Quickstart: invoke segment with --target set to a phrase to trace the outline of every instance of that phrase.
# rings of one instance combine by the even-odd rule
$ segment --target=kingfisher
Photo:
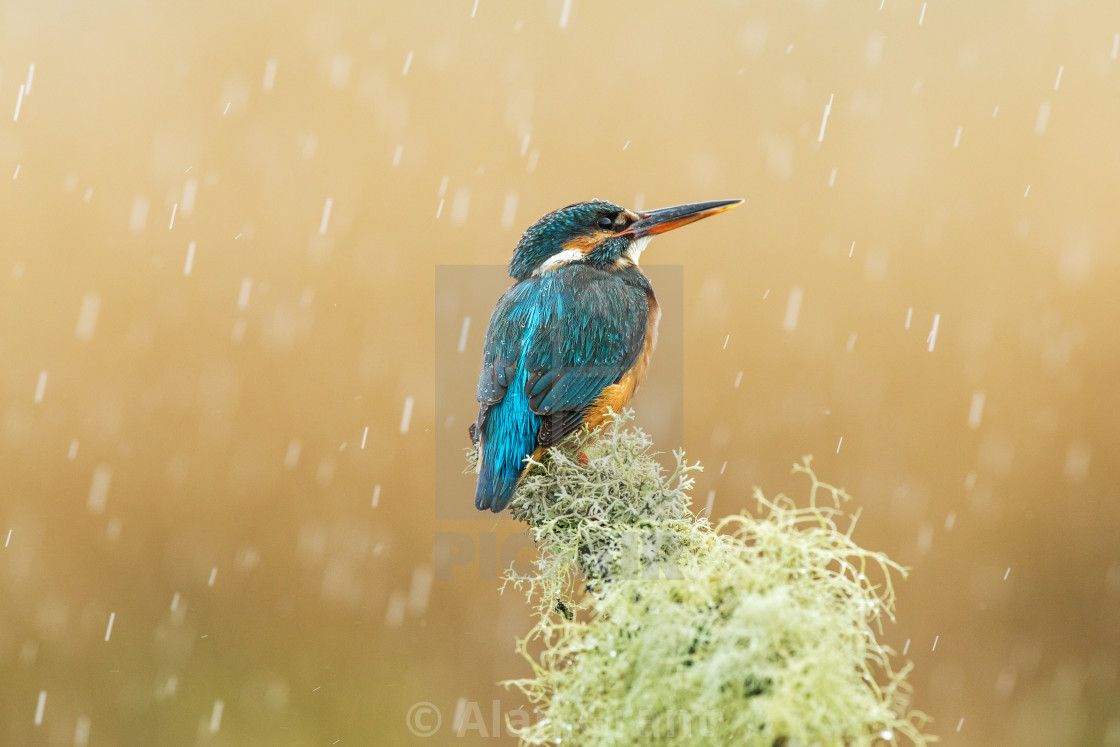
[[[488,324],[477,392],[480,413],[468,433],[480,449],[475,508],[500,512],[508,506],[530,459],[539,462],[544,451],[581,427],[598,428],[612,411],[618,413],[629,403],[645,377],[657,339],[660,310],[651,283],[639,267],[639,258],[653,236],[727,210],[743,201],[738,199],[694,203],[643,212],[626,209],[598,199],[569,205],[543,216],[521,236],[509,264],[509,273],[516,282],[499,299]]]

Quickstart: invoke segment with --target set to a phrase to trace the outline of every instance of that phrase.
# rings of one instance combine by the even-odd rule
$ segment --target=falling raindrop
[[[146,226],[149,206],[149,202],[147,198],[141,195],[134,196],[129,222],[130,233],[139,234],[143,232]]]
[[[250,296],[252,289],[252,278],[246,275],[242,280],[240,287],[237,305],[238,309],[243,310],[247,309],[250,300]]]
[[[434,572],[431,566],[423,565],[415,567],[408,599],[408,608],[410,613],[417,616],[425,613],[427,609],[434,577]]]
[[[980,425],[985,401],[985,394],[983,390],[977,390],[973,393],[968,418],[968,427],[973,430],[978,429]]]
[[[34,719],[34,723],[37,727],[42,724],[45,708],[47,694],[47,690],[41,690],[39,693]]]
[[[209,724],[209,732],[213,734],[219,731],[224,708],[224,703],[220,698],[214,701]]]
[[[270,58],[266,61],[262,85],[262,90],[268,92],[272,90],[274,86],[277,67],[277,60],[274,58]]]
[[[797,327],[800,310],[803,294],[803,289],[797,285],[791,288],[788,298],[783,323],[783,328],[787,333],[791,333],[795,331]]]
[[[19,90],[16,103],[13,117],[13,121],[18,121],[26,86],[25,84],[21,84]]]
[[[291,469],[295,468],[298,464],[299,459],[302,447],[301,441],[294,439],[289,442],[284,460],[284,464],[286,468]]]
[[[824,109],[818,137],[818,142],[823,142],[827,122],[834,99],[834,94],[830,94],[829,100]]]
[[[91,721],[88,716],[82,715],[77,718],[74,732],[73,743],[74,747],[88,747],[91,728]]]
[[[468,338],[471,320],[470,315],[463,318],[458,345],[458,353],[463,353],[465,350]]]
[[[1040,104],[1036,119],[1035,128],[1035,134],[1041,135],[1045,133],[1048,125],[1048,121],[1050,114],[1051,105],[1049,101],[1044,101]]]
[[[91,290],[83,296],[75,331],[75,335],[78,340],[87,342],[93,339],[98,318],[101,302],[99,294]]]
[[[44,397],[48,376],[48,371],[42,370],[39,375],[33,399],[34,403],[38,404],[42,402]]]
[[[197,194],[198,181],[193,178],[188,178],[184,184],[182,196],[179,205],[180,212],[185,216],[190,216],[193,212],[194,204]]]
[[[940,318],[940,314],[935,314],[933,318],[932,327],[927,339],[928,347],[928,352],[933,352],[937,336]]]
[[[400,432],[402,435],[407,434],[409,430],[414,402],[414,396],[407,396],[404,403],[400,425]]]
[[[321,235],[325,235],[327,231],[334,199],[328,196],[325,201],[318,233]]]
[[[188,245],[186,259],[184,265],[184,276],[190,276],[193,266],[194,257],[196,248],[196,242],[191,241]]]
[[[105,464],[98,464],[93,471],[91,485],[87,500],[87,509],[90,513],[95,515],[103,512],[107,503],[107,498],[112,476],[112,468]]]
[[[394,591],[390,596],[386,612],[386,626],[390,628],[397,628],[403,623],[407,602],[407,597],[402,591]]]
[[[1067,450],[1064,465],[1064,477],[1071,484],[1081,484],[1087,479],[1089,471],[1091,458],[1091,447],[1086,443],[1079,440],[1069,445]]]
[[[865,49],[865,54],[864,63],[869,67],[878,67],[881,62],[886,36],[881,34],[872,34],[868,39]]]

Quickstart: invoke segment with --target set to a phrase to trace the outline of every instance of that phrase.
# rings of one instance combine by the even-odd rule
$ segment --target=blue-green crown
[[[519,241],[509,264],[510,275],[519,281],[527,278],[552,256],[564,250],[568,242],[579,237],[592,235],[598,230],[597,221],[604,217],[614,220],[624,209],[610,202],[599,200],[592,200],[566,206],[545,215],[528,228]],[[628,242],[623,238],[604,240],[602,247],[589,255],[589,259],[600,259],[613,261],[624,251]]]

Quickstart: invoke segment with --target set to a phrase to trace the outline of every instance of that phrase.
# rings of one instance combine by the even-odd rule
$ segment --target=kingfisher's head
[[[609,202],[596,200],[572,204],[543,216],[524,233],[517,246],[509,265],[510,276],[521,280],[573,263],[584,263],[605,268],[621,268],[638,264],[641,253],[653,236],[724,211],[742,202],[738,199],[687,204],[645,212],[631,211]]]

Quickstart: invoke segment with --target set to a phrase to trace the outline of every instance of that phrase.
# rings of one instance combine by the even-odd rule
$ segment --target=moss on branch
[[[698,465],[686,463],[683,452],[673,453],[675,467],[667,474],[655,459],[651,438],[630,424],[626,412],[593,437],[582,433],[551,452],[526,475],[510,507],[514,517],[527,523],[541,555],[532,574],[507,573],[507,582],[523,590],[536,609],[536,625],[518,647],[533,669],[531,677],[505,683],[523,691],[540,717],[517,731],[523,744],[839,745],[926,744],[935,739],[922,733],[925,715],[909,710],[908,664],[897,665],[893,651],[878,641],[884,619],[893,620],[893,575],[906,571],[881,553],[861,549],[851,538],[858,517],[842,510],[847,494],[815,477],[808,457],[793,469],[807,479],[807,499],[800,503],[781,495],[770,500],[755,488],[756,512],[730,516],[714,526],[691,512],[689,493]]]

